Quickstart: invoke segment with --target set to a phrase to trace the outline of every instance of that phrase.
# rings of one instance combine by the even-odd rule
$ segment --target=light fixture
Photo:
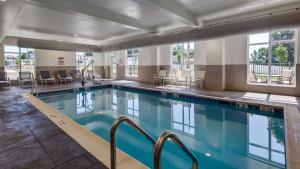
[[[75,34],[72,35],[75,37],[77,37],[79,35],[75,33]]]
[[[57,41],[62,42],[64,40],[59,40]]]
[[[0,2],[6,2],[8,0],[0,0]]]

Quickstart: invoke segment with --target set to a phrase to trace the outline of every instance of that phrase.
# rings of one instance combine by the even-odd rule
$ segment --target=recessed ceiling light
[[[64,40],[59,40],[57,41],[62,42]]]
[[[0,2],[4,2],[8,0],[0,0]]]
[[[75,33],[75,34],[72,35],[75,37],[77,37],[79,35]]]

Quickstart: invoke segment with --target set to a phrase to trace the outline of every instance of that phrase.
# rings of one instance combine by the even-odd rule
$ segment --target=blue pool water
[[[284,122],[282,113],[272,113],[264,112],[254,109],[238,109],[233,106],[202,101],[176,100],[143,92],[130,92],[123,90],[119,90],[107,88],[85,92],[56,94],[41,96],[40,99],[62,112],[81,125],[86,127],[109,142],[109,132],[114,121],[120,116],[124,115],[131,118],[155,138],[157,139],[162,132],[166,130],[172,130],[197,157],[200,169],[266,169],[285,168]],[[122,124],[117,132],[117,146],[126,153],[152,168],[153,152],[151,143],[133,129],[125,124]],[[164,147],[162,155],[162,169],[191,169],[191,160],[179,149],[172,142],[167,142]]]

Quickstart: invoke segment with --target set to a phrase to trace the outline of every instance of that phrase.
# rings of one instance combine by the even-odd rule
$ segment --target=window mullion
[[[270,31],[269,36],[269,41],[268,56],[269,59],[268,64],[268,85],[271,85],[272,81],[272,75],[271,77],[272,73],[272,35]]]

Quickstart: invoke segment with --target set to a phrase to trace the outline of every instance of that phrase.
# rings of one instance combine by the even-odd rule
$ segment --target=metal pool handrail
[[[124,122],[128,123],[130,125],[140,133],[146,137],[147,139],[151,141],[154,146],[156,142],[154,138],[151,136],[134,122],[132,121],[128,118],[124,116],[120,116],[113,124],[110,133],[110,142],[111,160],[111,169],[116,169],[116,151],[115,140],[115,136],[116,130],[121,123]]]
[[[164,143],[169,139],[172,141],[180,148],[191,158],[193,162],[192,167],[192,169],[198,169],[198,162],[196,158],[179,139],[175,134],[168,130],[161,134],[156,144],[155,143],[154,154],[154,169],[161,169],[161,154]]]

